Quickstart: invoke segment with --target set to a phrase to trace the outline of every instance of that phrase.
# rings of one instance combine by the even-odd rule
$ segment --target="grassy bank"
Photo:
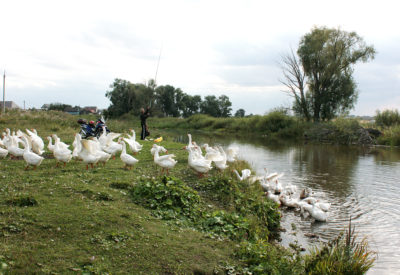
[[[217,134],[233,133],[240,136],[251,136],[262,137],[272,142],[284,140],[307,142],[349,145],[377,145],[400,146],[400,124],[395,123],[390,125],[375,123],[367,123],[358,119],[340,117],[332,121],[315,123],[304,121],[298,118],[286,115],[280,112],[272,112],[263,116],[256,115],[250,117],[238,118],[234,117],[226,118],[217,118],[199,114],[186,119],[178,118],[149,118],[149,124],[152,128],[167,129],[200,130]],[[129,115],[125,115],[115,124],[139,124],[138,119]]]
[[[24,171],[24,160],[0,159],[1,178],[0,191],[0,273],[65,273],[110,274],[210,274],[214,273],[249,274],[302,274],[315,272],[328,265],[327,274],[340,274],[342,265],[331,264],[331,259],[322,248],[307,257],[301,255],[298,248],[284,249],[273,241],[278,233],[280,215],[276,205],[266,199],[258,186],[239,182],[231,174],[231,169],[241,169],[248,167],[246,163],[237,162],[221,175],[213,169],[207,178],[199,179],[187,166],[187,152],[181,149],[182,145],[165,136],[162,145],[175,155],[178,162],[169,177],[163,177],[154,165],[150,154],[151,142],[142,142],[144,148],[137,156],[139,162],[132,171],[122,169],[123,165],[119,158],[109,161],[105,167],[100,166],[86,172],[84,165],[77,161],[72,161],[64,168],[55,168],[55,161],[48,152],[41,166],[36,170]],[[64,142],[71,143],[74,134],[80,130],[75,117],[57,112],[45,112],[21,113],[15,112],[0,117],[0,127],[14,129],[36,128],[42,138],[55,132]],[[360,274],[371,265],[363,260],[361,266],[351,265],[353,260],[372,259],[364,252],[355,255],[356,250],[344,242],[338,241],[335,246],[348,250],[345,255],[335,254],[335,260],[346,261],[345,271]],[[135,124],[127,120],[110,120],[113,131],[126,132]],[[157,130],[151,136],[158,135]]]

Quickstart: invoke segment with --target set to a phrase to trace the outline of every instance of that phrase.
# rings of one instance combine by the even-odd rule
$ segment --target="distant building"
[[[21,109],[15,102],[11,101],[5,101],[5,108],[10,109]],[[2,110],[3,107],[3,101],[0,101],[0,106]]]
[[[66,107],[64,110],[64,112],[66,112],[73,115],[79,115],[80,113],[80,108],[78,107]]]
[[[47,111],[49,109],[50,105],[51,104],[43,104],[41,108],[41,110],[43,110]]]
[[[87,107],[83,107],[81,111],[81,114],[97,114],[98,112],[98,108],[95,106],[85,106]]]

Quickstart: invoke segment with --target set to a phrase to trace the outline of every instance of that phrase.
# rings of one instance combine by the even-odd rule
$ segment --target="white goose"
[[[101,149],[101,145],[98,139],[94,137],[92,137],[91,141],[93,142],[92,144],[93,146],[94,154],[99,157],[98,163],[102,163],[104,167],[107,162],[111,157],[111,154],[105,152]]]
[[[74,140],[72,144],[73,147],[72,156],[74,159],[79,159],[78,154],[80,152],[81,148],[81,141],[80,143],[81,137],[79,133],[76,133],[75,136]],[[79,138],[78,136],[79,134]]]
[[[283,188],[280,182],[276,179],[275,181],[275,185],[273,187],[274,193],[277,194],[281,194],[283,189]]]
[[[5,128],[5,133],[3,133],[3,144],[5,147],[6,148],[10,147],[12,144],[12,139],[10,134],[10,130],[9,128]]]
[[[5,133],[3,132],[0,139],[0,147],[5,148],[4,142],[5,138]]]
[[[58,146],[62,149],[69,150],[69,145],[68,145],[61,141],[59,137],[55,134],[52,135],[52,136],[55,142],[58,141]]]
[[[129,146],[134,155],[135,155],[142,149],[137,146],[137,142],[136,141],[129,138],[123,138],[123,142],[124,140]]]
[[[239,181],[243,181],[247,179],[251,176],[251,170],[249,169],[244,169],[241,171],[242,175],[241,177],[240,175],[236,169],[233,170],[233,171],[236,175]]]
[[[166,149],[162,146],[156,145],[158,144],[153,144],[153,145],[150,151],[153,156],[153,160],[154,158],[154,157],[156,150],[159,152],[168,153],[168,150]]]
[[[138,151],[139,149],[139,151],[143,148],[143,144],[142,146],[139,142],[136,141],[136,134],[134,130],[132,129],[129,130],[132,132],[132,136],[128,135],[129,139],[133,141],[134,144]]]
[[[212,147],[211,147],[206,143],[205,145],[204,143],[202,147],[205,149],[206,152],[205,157],[207,160],[216,161],[221,161],[223,160],[223,156],[221,154],[219,150]]]
[[[44,158],[31,151],[31,149],[27,140],[24,136],[23,138],[23,142],[24,141],[26,145],[24,150],[23,157],[27,165],[25,168],[26,171],[29,167],[29,166],[33,166],[35,168],[33,168],[34,170],[40,165]]]
[[[121,160],[123,161],[125,165],[124,168],[127,169],[128,169],[128,166],[130,170],[138,161],[138,160],[132,156],[128,154],[127,155],[126,149],[126,145],[124,141],[121,140],[117,143],[120,143],[122,146],[122,151],[120,155]]]
[[[111,154],[112,158],[115,159],[115,155],[119,152],[122,151],[122,144],[118,143],[123,138],[119,138],[117,143],[116,142],[112,140],[116,138],[120,137],[121,134],[117,133],[109,133],[107,136],[107,141],[104,147],[103,145],[101,149],[107,153]]]
[[[81,145],[81,149],[79,153],[78,152],[78,156],[86,165],[86,170],[88,170],[89,165],[89,163],[91,167],[94,168],[94,163],[95,165],[98,161],[100,157],[99,156],[95,154],[95,150],[93,148],[93,141],[84,139],[81,139],[80,141]]]
[[[0,158],[5,158],[8,154],[8,150],[1,147],[0,148]]]
[[[229,146],[227,149],[226,153],[227,155],[227,161],[231,163],[235,161],[239,150],[238,147],[233,146]]]
[[[219,151],[221,156],[222,156],[222,160],[218,161],[214,161],[215,164],[218,170],[219,169],[221,171],[225,170],[228,167],[227,162],[227,157],[225,152],[221,146],[219,146],[217,147]]]
[[[322,211],[327,212],[328,212],[331,206],[331,204],[330,203],[326,203],[317,201],[315,204],[318,208],[319,207]]]
[[[31,138],[32,146],[32,151],[40,155],[42,155],[44,152],[44,143],[42,139],[37,133],[36,129],[30,129],[33,131],[29,131],[27,128],[26,131],[30,137]]]
[[[10,136],[8,131],[7,134],[8,140],[5,142],[4,143],[7,147],[7,149],[10,155],[11,159],[15,158],[22,157],[24,153],[24,149],[18,147],[19,143],[18,140],[20,139],[15,136]]]
[[[264,194],[266,194],[267,198],[275,202],[279,205],[281,205],[281,203],[280,199],[278,195],[275,195],[271,192],[268,191]]]
[[[298,207],[299,199],[292,198],[291,196],[288,196],[284,194],[282,194],[279,196],[280,202],[281,200],[282,205],[286,206],[290,208],[294,208]]]
[[[322,210],[314,203],[312,207],[309,211],[310,214],[316,221],[325,222],[327,221],[327,217],[328,217],[327,213]]]
[[[312,205],[305,201],[299,201],[297,207],[300,208],[301,213],[304,217],[307,210],[307,212],[311,211],[312,207]]]
[[[107,138],[107,134],[106,127],[104,126],[102,126],[102,130],[103,130],[102,134],[100,135],[98,139],[100,143],[102,148],[106,146],[108,140]]]
[[[57,167],[59,166],[59,162],[63,162],[65,168],[66,164],[67,163],[72,159],[72,154],[71,150],[63,148],[64,147],[60,146],[60,142],[59,139],[55,139],[54,149],[53,152],[54,158],[55,158],[57,163],[56,166]]]
[[[211,162],[210,160],[207,160],[198,156],[198,153],[196,153],[194,147],[189,147],[185,146],[184,148],[189,152],[188,161],[188,163],[189,167],[196,171],[198,173],[198,177],[203,177],[208,171],[212,169]]]
[[[53,153],[54,153],[55,146],[56,145],[52,144],[52,137],[50,136],[48,136],[47,139],[49,142],[47,146],[48,150]]]
[[[175,155],[173,154],[159,156],[159,148],[158,148],[156,150],[155,148],[154,159],[155,164],[156,164],[162,168],[162,172],[164,172],[165,169],[166,171],[166,173],[169,174],[169,169],[171,169],[175,166],[177,162],[174,158],[175,158]]]

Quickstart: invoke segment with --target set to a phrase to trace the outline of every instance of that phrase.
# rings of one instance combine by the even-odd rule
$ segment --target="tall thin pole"
[[[6,78],[5,74],[5,70],[4,69],[3,80],[3,114],[5,114],[5,76]]]
[[[156,84],[156,82],[159,66],[160,60],[163,46],[163,44],[160,49],[159,57],[158,59],[156,72],[154,80],[154,84]]]

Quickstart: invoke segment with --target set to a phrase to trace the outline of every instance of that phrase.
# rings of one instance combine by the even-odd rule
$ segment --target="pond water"
[[[328,223],[312,223],[309,218],[302,218],[299,212],[291,210],[282,210],[282,225],[287,231],[281,234],[282,244],[287,246],[289,243],[297,241],[302,247],[308,248],[321,242],[333,239],[348,226],[350,217],[355,226],[359,241],[366,236],[371,249],[377,252],[378,256],[374,266],[367,274],[400,274],[400,150],[387,148],[372,148],[326,145],[308,145],[268,144],[265,139],[245,140],[228,136],[212,137],[206,135],[192,134],[197,143],[220,144],[224,146],[235,145],[240,149],[239,158],[248,161],[253,169],[258,174],[263,175],[265,166],[271,172],[282,172],[286,175],[281,179],[282,184],[289,183],[297,185],[299,189],[309,187],[315,192],[314,196],[332,204],[329,214]],[[187,135],[181,135],[176,139],[187,143]]]

